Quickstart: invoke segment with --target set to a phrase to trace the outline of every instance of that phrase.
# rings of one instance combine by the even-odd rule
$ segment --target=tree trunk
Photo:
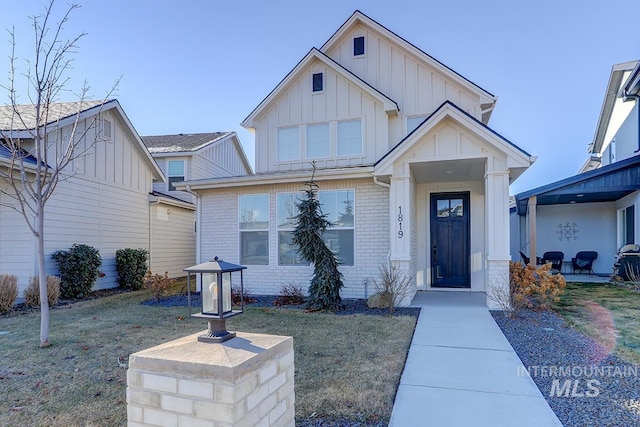
[[[47,347],[50,345],[49,338],[49,304],[48,297],[47,280],[45,268],[44,239],[44,206],[38,202],[38,212],[35,225],[37,234],[36,236],[37,244],[38,269],[40,301],[41,314],[40,331],[40,347]]]

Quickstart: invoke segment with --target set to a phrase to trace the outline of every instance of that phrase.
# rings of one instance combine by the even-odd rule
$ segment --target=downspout
[[[388,184],[378,180],[378,176],[374,175],[373,178],[373,182],[378,185],[386,188],[390,190],[390,184]],[[367,286],[368,282],[366,277],[365,277],[364,282],[365,299],[368,299],[368,294],[367,296],[368,291]],[[390,267],[391,263],[391,252],[389,251],[386,256],[387,262],[387,267]],[[391,242],[388,243],[391,245]]]
[[[196,198],[196,264],[201,263],[201,232],[202,228],[201,215],[201,200],[197,193],[194,192],[189,184],[187,184],[185,190],[188,193],[192,195]]]
[[[152,238],[153,234],[152,225],[152,207],[155,206],[159,205],[161,203],[160,199],[156,197],[156,201],[150,202],[149,207],[149,219],[148,217],[149,225],[149,237],[148,266],[148,270],[150,270],[151,272],[152,266]]]

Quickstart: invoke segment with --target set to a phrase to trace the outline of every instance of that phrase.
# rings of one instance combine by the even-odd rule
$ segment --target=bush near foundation
[[[90,246],[82,244],[75,244],[67,251],[57,251],[52,254],[53,260],[57,262],[61,280],[61,297],[65,299],[82,298],[90,292],[98,277],[102,260],[98,250]]]
[[[510,290],[512,294],[512,299],[516,305],[524,305],[530,308],[547,309],[554,302],[558,301],[566,286],[566,282],[564,278],[561,274],[550,274],[551,264],[549,263],[537,267],[530,264],[525,266],[518,262],[510,262]]]
[[[274,300],[273,304],[277,306],[300,305],[305,303],[305,297],[303,289],[301,286],[295,283],[287,283],[281,285],[278,297]]]
[[[3,274],[0,277],[0,314],[9,313],[18,295],[17,281],[17,277],[13,275]]]
[[[125,249],[120,249],[116,251],[116,268],[118,276],[118,283],[120,287],[133,290],[138,290],[143,288],[144,284],[144,278],[147,271],[147,261],[148,251],[144,249],[135,249],[127,248]]]
[[[145,288],[149,289],[153,292],[155,300],[158,301],[162,296],[166,295],[171,288],[176,284],[176,280],[168,277],[168,272],[165,272],[164,275],[154,274],[149,270],[143,278],[143,283]]]
[[[36,276],[31,278],[30,283],[24,293],[25,303],[31,307],[36,307],[40,306],[40,300],[39,277]],[[47,282],[48,304],[50,308],[56,305],[60,296],[60,278],[56,276],[47,276]]]

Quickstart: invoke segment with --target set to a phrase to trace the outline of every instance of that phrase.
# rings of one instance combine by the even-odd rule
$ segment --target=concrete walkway
[[[452,292],[418,292],[411,305],[422,308],[416,327],[391,416],[389,427],[438,426],[453,427],[457,426],[494,427],[511,426],[530,427],[562,426],[531,378],[525,374],[525,368],[515,352],[493,319],[486,306],[486,299],[484,293]]]

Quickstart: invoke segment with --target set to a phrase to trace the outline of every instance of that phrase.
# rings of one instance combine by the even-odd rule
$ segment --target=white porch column
[[[397,177],[393,176],[390,180],[389,213],[390,229],[390,262],[406,274],[410,274],[414,278],[413,283],[413,291],[399,304],[402,306],[408,306],[411,302],[417,290],[415,279],[415,273],[412,269],[411,250],[412,229],[411,222],[412,215],[411,180],[410,176],[403,176]]]
[[[494,170],[490,168],[492,162],[488,161],[487,170],[485,177],[486,249],[485,291],[491,286],[503,287],[508,293],[509,281],[509,262],[510,258],[509,247],[509,174],[507,170]],[[487,305],[491,308],[499,308],[496,302],[487,297]]]

